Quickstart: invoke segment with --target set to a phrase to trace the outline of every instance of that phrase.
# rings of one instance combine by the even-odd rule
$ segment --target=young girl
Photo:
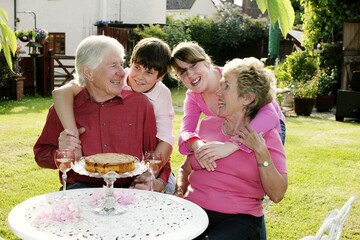
[[[215,93],[220,87],[220,82],[222,75],[222,68],[213,66],[210,57],[205,53],[204,49],[195,42],[182,42],[173,49],[172,56],[170,61],[171,73],[174,77],[182,81],[188,89],[184,103],[184,114],[178,139],[179,150],[181,154],[188,155],[194,152],[201,166],[213,171],[216,166],[215,160],[225,157],[238,149],[238,141],[229,142],[225,144],[213,143],[204,144],[194,132],[201,114],[202,113],[208,116],[216,115],[218,110],[218,98]],[[282,132],[281,123],[284,127],[285,119],[277,102],[273,101],[272,103],[268,104],[261,108],[250,124],[258,133],[262,132],[266,132],[275,126],[278,131],[284,143],[285,137],[285,127]],[[246,149],[246,146],[239,146]],[[262,119],[266,119],[265,124]]]

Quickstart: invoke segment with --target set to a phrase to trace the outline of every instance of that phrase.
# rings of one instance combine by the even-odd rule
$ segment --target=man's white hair
[[[76,52],[75,63],[75,69],[76,73],[74,74],[75,80],[80,86],[85,86],[86,79],[82,72],[82,66],[85,65],[92,70],[96,69],[103,60],[104,56],[110,52],[118,54],[124,60],[124,47],[115,39],[107,36],[101,35],[94,35],[88,37],[81,41],[77,48]]]

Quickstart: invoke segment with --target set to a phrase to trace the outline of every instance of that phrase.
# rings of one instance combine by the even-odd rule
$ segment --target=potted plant
[[[44,44],[45,41],[48,37],[48,32],[44,29],[39,28],[35,28],[34,30],[35,34],[35,40],[38,42],[42,44]]]
[[[20,31],[15,31],[15,34],[18,39],[23,42],[27,42],[32,40],[35,35],[35,32],[32,30],[27,31],[23,30],[18,30]]]
[[[335,84],[337,84],[339,75],[338,73],[338,69],[335,67],[331,69],[325,69],[319,70],[317,74],[318,82],[318,90],[316,100],[316,108],[318,112],[323,112],[331,110],[333,108],[335,100],[335,96],[336,95],[332,94]]]
[[[292,90],[292,91],[294,95],[294,110],[297,115],[310,116],[312,111],[315,104],[315,99],[317,95],[318,87],[318,79],[317,77],[313,77],[312,79],[306,82],[300,82],[295,84]]]
[[[18,54],[21,49],[21,45],[18,44],[18,46],[14,56],[11,56],[12,67],[10,70],[10,68],[7,64],[3,50],[0,51],[0,87],[4,87],[5,89],[9,89],[4,92],[4,96],[9,97],[16,100],[18,99],[22,99],[24,90],[23,83],[24,78],[22,76],[21,70],[19,66],[19,60]]]
[[[278,100],[280,98],[279,102],[281,102],[281,106],[284,107],[293,108],[294,100],[293,96],[289,90],[290,90],[291,85],[289,84],[290,82],[291,77],[289,73],[284,70],[282,66],[282,63],[280,63],[274,70],[275,76],[277,80],[277,86],[279,89],[283,89],[282,92],[282,94],[277,94],[282,96],[278,96]]]
[[[297,52],[295,51],[288,55],[284,62],[279,65],[275,70],[275,75],[279,81],[282,81],[284,87],[291,90],[291,94],[294,98],[294,104],[303,101],[308,103],[306,104],[312,104],[311,111],[315,103],[315,100],[317,88],[316,84],[313,84],[317,81],[314,77],[319,67],[318,61],[311,55],[309,51]],[[299,106],[296,111],[298,115],[310,115],[311,112],[303,114],[299,112]],[[316,87],[316,90],[313,89]]]

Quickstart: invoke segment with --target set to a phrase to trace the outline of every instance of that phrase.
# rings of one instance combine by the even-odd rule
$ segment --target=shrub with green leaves
[[[304,33],[306,36],[303,45],[309,49],[315,49],[317,45],[323,38],[324,42],[342,42],[342,35],[343,19],[358,19],[359,15],[360,1],[349,1],[327,0],[301,0],[301,3],[304,7],[303,21],[304,23]]]
[[[310,80],[305,82],[301,82],[295,83],[293,88],[292,91],[295,97],[303,99],[313,99],[317,96],[318,88],[318,78],[315,77]]]
[[[319,70],[316,76],[314,77],[318,78],[318,90],[317,94],[320,95],[330,95],[335,85],[338,81],[339,76],[337,68],[334,68],[330,69],[325,69]]]
[[[139,27],[139,26],[134,29],[134,34],[130,40],[136,42],[144,38],[151,37],[156,37],[165,41],[171,48],[178,43],[184,41],[188,41],[192,39],[183,21],[177,20],[168,15],[167,20],[167,25],[163,26],[150,24],[149,26],[143,26]]]
[[[217,65],[224,65],[226,61],[238,57],[248,57],[258,53],[260,48],[268,41],[269,23],[268,19],[252,19],[249,17],[244,15],[239,11],[231,7],[231,5],[225,4],[225,7],[218,12],[213,19],[201,19],[197,17],[188,18],[184,20],[185,24],[188,26],[189,33],[193,41],[197,41],[206,51]],[[248,53],[249,49],[253,49],[255,51]]]
[[[290,75],[290,79],[285,79],[289,82],[285,82],[285,85],[288,87],[292,85],[293,84],[300,83],[304,83],[309,81],[315,76],[316,72],[319,67],[318,61],[312,56],[310,54],[308,51],[298,52],[295,51],[288,55],[286,59],[280,68],[285,71]]]

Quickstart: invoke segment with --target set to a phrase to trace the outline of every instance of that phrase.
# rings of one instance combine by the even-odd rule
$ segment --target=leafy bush
[[[317,44],[322,39],[326,42],[342,42],[342,35],[343,19],[357,19],[359,15],[358,10],[360,6],[360,1],[349,1],[327,0],[301,0],[301,3],[304,7],[304,13],[303,17],[304,27],[304,33],[307,37],[304,39],[304,43],[307,48],[311,49],[315,49]]]
[[[330,95],[335,85],[338,81],[339,76],[337,68],[334,68],[330,69],[325,69],[319,70],[316,76],[317,79],[318,77],[318,90],[317,94],[320,95]]]
[[[256,20],[246,16],[236,9],[232,8],[231,5],[225,4],[225,7],[219,11],[213,19],[201,19],[197,17],[188,18],[184,20],[185,23],[188,27],[189,33],[193,41],[197,41],[206,51],[212,58],[215,63],[222,66],[227,60],[237,57],[253,56],[253,52],[247,55],[242,53],[251,49],[257,49],[261,48],[261,44],[268,41],[268,33],[269,23],[267,19],[262,19]]]
[[[291,86],[291,75],[281,66],[274,68],[274,70],[275,76],[277,80],[277,87],[282,88],[286,88]]]
[[[167,25],[165,26],[155,25],[151,24],[148,26],[143,26],[139,27],[139,26],[134,29],[134,35],[129,40],[133,42],[137,42],[144,38],[151,37],[156,37],[165,41],[171,48],[178,43],[183,41],[187,41],[191,40],[191,37],[187,30],[185,25],[183,21],[173,19],[172,17],[167,17]]]
[[[315,77],[319,68],[319,65],[317,59],[310,55],[309,51],[297,52],[296,51],[288,55],[287,58],[274,69],[275,75],[278,81],[282,83],[284,87],[290,88],[291,92],[295,97],[302,98],[315,98],[318,91],[318,84],[319,78]]]
[[[358,19],[359,17],[360,1],[342,0],[344,1],[332,0],[301,0],[301,5],[304,6],[304,13],[302,19],[304,23],[304,33],[306,37],[303,42],[303,45],[310,50],[316,49],[319,44],[323,51],[318,54],[320,59],[320,64],[322,68],[332,67],[331,68],[337,67],[337,74],[340,75],[340,66],[342,62],[342,45],[340,44],[343,39],[343,19]]]
[[[292,91],[295,97],[303,99],[313,99],[317,96],[318,88],[318,78],[315,77],[310,80],[305,82],[301,82],[295,83],[293,88]]]
[[[277,67],[275,71],[278,77],[282,77],[282,80],[285,86],[290,88],[295,84],[300,83],[304,83],[309,81],[315,76],[316,72],[319,67],[318,61],[313,57],[312,57],[308,51],[298,52],[295,51],[288,55],[284,62]]]

